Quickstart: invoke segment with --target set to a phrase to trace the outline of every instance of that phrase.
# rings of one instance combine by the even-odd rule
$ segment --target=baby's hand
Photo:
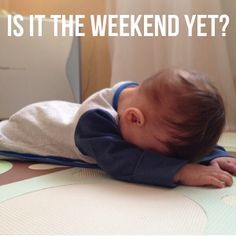
[[[232,177],[227,171],[222,170],[219,166],[214,163],[212,165],[208,166],[206,166],[198,164],[187,164],[178,171],[174,178],[174,181],[183,185],[194,186],[214,186],[212,187],[222,188],[227,186],[231,186],[233,182]]]
[[[235,175],[236,173],[236,158],[228,157],[220,157],[215,159],[210,162],[211,165],[219,168],[230,173]]]

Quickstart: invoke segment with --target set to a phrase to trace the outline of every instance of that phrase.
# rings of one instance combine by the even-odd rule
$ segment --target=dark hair
[[[192,161],[197,161],[212,150],[217,143],[225,125],[225,110],[223,100],[216,88],[212,85],[205,75],[195,72],[191,72],[175,69],[166,69],[151,77],[143,82],[140,87],[140,91],[145,93],[150,101],[155,104],[154,108],[157,115],[160,107],[161,114],[159,114],[154,122],[162,122],[165,126],[170,137],[170,139],[165,143],[169,151],[169,155],[173,155],[176,157],[186,159]]]

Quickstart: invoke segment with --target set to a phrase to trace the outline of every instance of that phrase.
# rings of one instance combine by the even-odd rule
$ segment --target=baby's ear
[[[131,125],[136,125],[140,127],[142,127],[144,125],[145,121],[143,113],[137,108],[133,107],[129,107],[131,108],[127,108],[124,113],[125,118],[127,122]]]

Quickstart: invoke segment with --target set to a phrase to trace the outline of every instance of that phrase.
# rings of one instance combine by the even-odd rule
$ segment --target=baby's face
[[[159,125],[158,128],[144,128],[142,132],[143,135],[140,137],[138,141],[140,145],[143,149],[146,149],[158,152],[164,155],[169,155],[169,151],[167,146],[167,142],[169,138],[165,129]]]

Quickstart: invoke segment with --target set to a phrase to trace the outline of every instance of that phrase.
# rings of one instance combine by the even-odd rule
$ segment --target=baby
[[[122,135],[125,140],[143,149],[152,150],[163,155],[187,160],[193,163],[199,162],[204,165],[194,164],[187,164],[177,172],[174,178],[174,182],[189,185],[212,185],[216,187],[222,187],[232,184],[232,176],[227,172],[236,173],[236,160],[232,158],[225,158],[230,155],[224,151],[222,147],[215,146],[223,130],[225,123],[225,112],[223,100],[218,92],[207,79],[204,75],[197,73],[192,73],[181,70],[164,70],[148,79],[143,82],[140,86],[124,90],[120,97],[120,103],[118,107],[118,113],[120,116],[120,127]],[[204,166],[209,163],[211,166]]]
[[[7,120],[0,123],[0,149],[9,155],[17,153],[22,154],[22,158],[40,161],[65,164],[77,166],[79,160],[92,164],[96,164],[114,178],[125,181],[170,187],[174,187],[180,184],[195,186],[203,186],[208,185],[216,187],[223,187],[232,185],[232,177],[230,173],[236,173],[236,159],[232,158],[222,147],[216,146],[225,124],[225,114],[224,105],[221,97],[216,90],[203,75],[180,70],[169,70],[164,70],[139,84],[132,82],[121,82],[110,88],[102,90],[92,95],[81,104],[77,104],[59,101],[43,102],[30,105],[17,112]]]

